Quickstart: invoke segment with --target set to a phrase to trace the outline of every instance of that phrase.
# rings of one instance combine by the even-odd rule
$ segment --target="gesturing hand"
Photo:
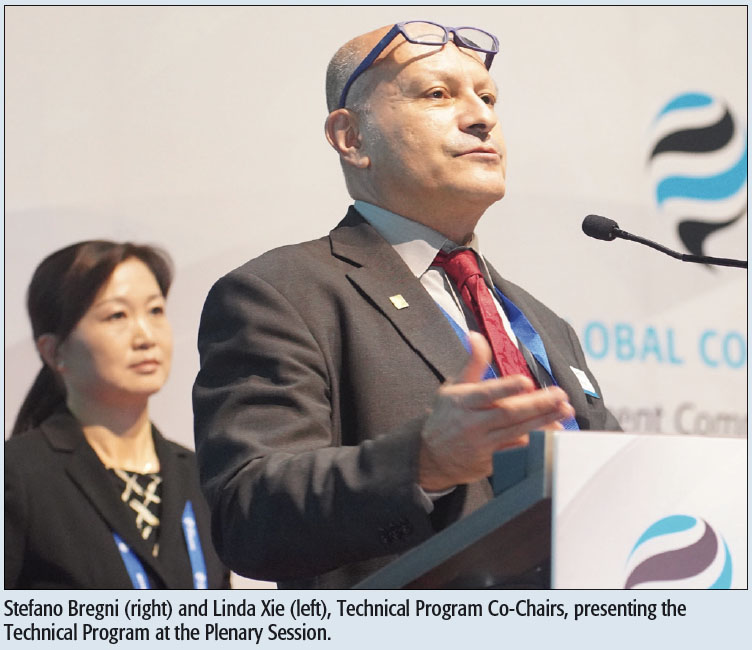
[[[469,360],[457,380],[445,383],[438,391],[431,413],[424,426],[419,461],[419,483],[426,491],[438,491],[484,478],[491,474],[493,453],[507,447],[527,444],[529,431],[537,429],[561,429],[559,420],[574,416],[574,412],[564,391],[557,387],[536,390],[531,380],[521,375],[516,375],[483,381],[483,376],[491,358],[491,350],[485,338],[479,333],[471,332],[469,336],[471,351]]]

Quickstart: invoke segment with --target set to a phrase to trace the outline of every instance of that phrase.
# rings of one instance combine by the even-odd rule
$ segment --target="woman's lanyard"
[[[181,518],[184,537],[188,551],[192,572],[194,589],[204,589],[208,588],[205,562],[193,509],[191,501],[187,501]],[[117,533],[113,532],[113,537],[131,581],[135,589],[151,589],[146,572],[141,562],[136,555]]]

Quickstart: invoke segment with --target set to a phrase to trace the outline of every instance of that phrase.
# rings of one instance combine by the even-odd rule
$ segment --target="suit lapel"
[[[570,365],[571,359],[567,359],[560,351],[562,343],[547,342],[544,337],[544,344],[548,353],[550,363],[558,385],[567,393],[570,403],[575,410],[577,423],[580,429],[590,429],[590,420],[587,414],[591,411],[582,387],[572,371]]]
[[[192,588],[192,583],[189,578],[192,574],[182,527],[182,516],[186,500],[182,489],[189,484],[189,478],[183,475],[184,467],[180,452],[176,452],[153,426],[154,444],[160,463],[163,481],[162,500],[162,514],[160,532],[160,552],[159,563],[163,570],[162,576],[167,588]]]
[[[332,254],[353,264],[353,268],[346,274],[350,281],[394,327],[417,354],[429,365],[442,381],[456,375],[466,362],[467,354],[461,342],[433,300],[392,247],[351,207],[347,216],[330,235]],[[391,300],[392,296],[401,296],[408,306],[398,310]]]

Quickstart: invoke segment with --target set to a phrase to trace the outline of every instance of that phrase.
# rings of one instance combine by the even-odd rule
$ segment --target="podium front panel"
[[[558,432],[554,440],[552,550],[552,586],[556,588],[747,588],[747,438],[655,434],[646,435],[587,432]]]

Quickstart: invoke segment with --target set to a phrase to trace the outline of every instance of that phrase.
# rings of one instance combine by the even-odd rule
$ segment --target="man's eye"
[[[151,308],[150,312],[154,315],[161,315],[165,313],[164,307],[162,306],[156,306]]]
[[[440,89],[436,89],[431,91],[430,90],[429,97],[436,99],[441,99],[445,97],[446,97],[446,93],[444,90]]]
[[[480,96],[483,102],[491,106],[494,106],[496,102],[496,98],[492,95],[488,94],[485,94]]]

